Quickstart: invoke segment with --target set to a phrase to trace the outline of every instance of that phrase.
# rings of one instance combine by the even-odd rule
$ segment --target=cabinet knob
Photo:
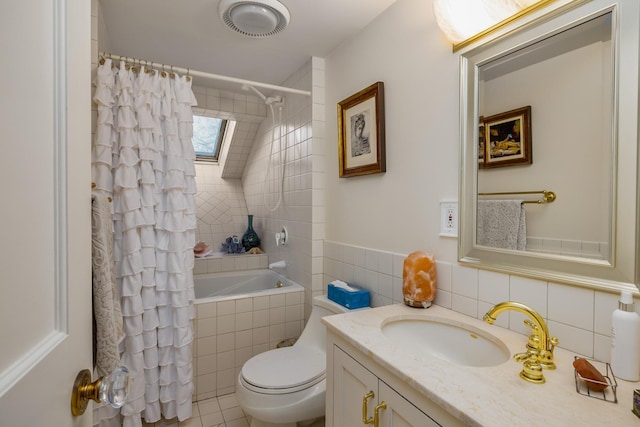
[[[368,399],[372,399],[376,396],[375,395],[373,391],[369,391],[368,393],[363,396],[362,405],[362,421],[365,425],[374,423],[374,418],[368,418],[367,416],[368,410],[367,405],[367,401]]]

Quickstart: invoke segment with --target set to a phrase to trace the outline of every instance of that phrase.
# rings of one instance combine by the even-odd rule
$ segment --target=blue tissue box
[[[370,294],[368,290],[362,289],[352,292],[346,290],[335,286],[332,284],[328,284],[328,298],[333,301],[349,309],[354,309],[366,307],[369,307],[370,301]]]

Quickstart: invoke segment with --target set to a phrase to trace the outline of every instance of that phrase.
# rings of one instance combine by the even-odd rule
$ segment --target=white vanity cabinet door
[[[380,417],[379,426],[390,427],[425,427],[440,426],[437,423],[394,390],[382,381],[379,381],[379,393],[378,402],[386,402],[386,409],[379,409]]]
[[[362,418],[363,397],[372,390],[375,396],[367,401],[368,407],[367,418],[373,418],[373,409],[377,403],[378,389],[378,378],[372,373],[335,345],[333,351],[334,360],[333,373],[333,418],[334,422],[333,427],[354,427],[363,425]]]
[[[368,393],[373,392],[373,396],[367,399],[367,409],[366,418],[373,421],[375,407],[383,402],[387,404],[385,409],[379,408],[379,427],[423,427],[440,426],[437,423],[362,365],[338,347],[333,345],[333,427],[351,427],[364,426],[363,419],[363,399]]]

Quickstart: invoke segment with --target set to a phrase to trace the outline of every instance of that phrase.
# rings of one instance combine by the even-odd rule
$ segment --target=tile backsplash
[[[611,314],[617,308],[618,294],[477,269],[436,260],[437,278],[437,289],[436,304],[480,320],[495,303],[510,300],[521,302],[536,310],[546,321],[551,335],[558,337],[560,347],[598,360],[609,361],[611,340]],[[371,291],[371,305],[375,307],[402,302],[402,268],[405,255],[360,247],[329,241],[324,241],[324,284],[338,278]],[[525,316],[511,310],[500,315],[495,324],[526,335],[530,334],[523,322]],[[636,310],[640,312],[640,305],[636,300]]]

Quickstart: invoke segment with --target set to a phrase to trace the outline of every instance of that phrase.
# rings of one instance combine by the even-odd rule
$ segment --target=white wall
[[[456,257],[456,240],[439,237],[439,201],[458,199],[458,56],[451,53],[451,46],[437,29],[430,0],[399,0],[354,38],[345,43],[326,58],[327,107],[326,112],[327,137],[326,142],[326,239],[365,247],[405,253],[419,249],[430,251],[439,259],[454,261]],[[385,108],[387,173],[349,178],[338,178],[337,124],[336,103],[377,81],[385,82]]]

